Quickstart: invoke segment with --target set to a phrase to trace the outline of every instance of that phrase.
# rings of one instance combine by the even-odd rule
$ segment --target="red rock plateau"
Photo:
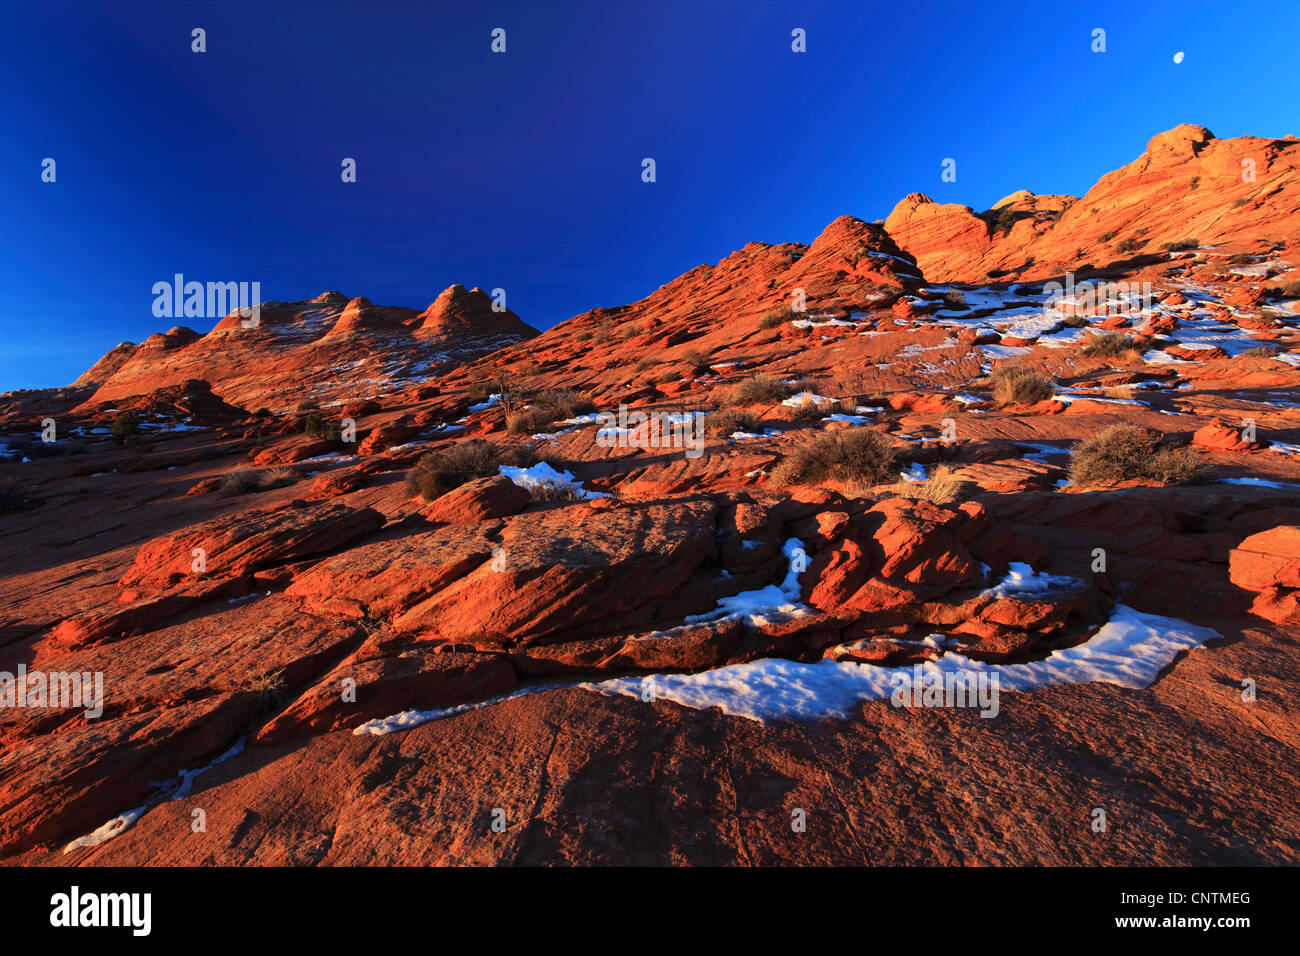
[[[1078,198],[1017,193],[985,214],[911,195],[880,225],[841,216],[810,245],[752,243],[623,307],[589,311],[540,334],[456,286],[421,314],[328,293],[306,303],[264,305],[259,330],[228,318],[203,337],[182,328],[113,350],[70,388],[0,397],[0,671],[103,674],[102,714],[71,706],[0,708],[0,859],[16,864],[1294,864],[1299,861],[1300,407],[1300,140],[1217,140],[1199,126],[1157,135],[1144,155]],[[899,674],[959,672],[1001,681],[995,715],[970,706],[893,705],[888,688]],[[702,414],[703,433],[680,434],[653,413]],[[57,441],[40,440],[45,417],[55,418]]]

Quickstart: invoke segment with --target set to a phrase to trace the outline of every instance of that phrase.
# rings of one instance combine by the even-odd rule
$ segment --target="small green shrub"
[[[124,412],[115,417],[111,425],[110,433],[113,439],[119,445],[123,444],[126,440],[139,434],[140,430],[139,421],[132,412]]]

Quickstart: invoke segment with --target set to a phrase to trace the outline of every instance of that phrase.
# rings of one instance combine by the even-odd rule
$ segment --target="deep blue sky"
[[[1152,135],[1185,121],[1206,124],[1218,137],[1299,133],[1295,45],[1300,21],[1296,3],[1094,2],[866,3],[210,3],[19,4],[6,0],[0,14],[0,224],[3,228],[0,389],[67,384],[121,339],[139,340],[172,324],[152,316],[152,284],[179,272],[199,281],[261,281],[264,299],[297,300],[332,288],[381,303],[423,307],[451,282],[507,289],[509,307],[540,329],[593,307],[631,302],[701,262],[715,262],[747,241],[810,241],[838,214],[881,219],[911,190],[983,209],[1015,189],[1082,194],[1101,174],[1136,158]],[[339,181],[343,156],[358,159],[358,183]],[[488,51],[493,27],[507,29],[507,54]],[[208,53],[190,52],[190,30],[206,28]],[[641,183],[641,159],[657,159],[658,183]],[[808,53],[790,52],[792,28],[807,30]],[[1107,53],[1090,52],[1092,28],[1107,29]],[[957,158],[957,183],[939,181],[944,157]],[[58,182],[41,183],[40,162],[56,159]]]

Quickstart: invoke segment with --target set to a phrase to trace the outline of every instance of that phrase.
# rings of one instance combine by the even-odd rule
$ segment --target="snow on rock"
[[[543,487],[566,489],[578,497],[586,499],[609,497],[607,494],[585,490],[568,470],[558,471],[549,464],[543,461],[529,467],[501,465],[498,472],[529,492]]]
[[[579,686],[603,694],[668,700],[693,709],[720,708],[724,713],[761,722],[850,718],[857,703],[888,699],[899,686],[899,673],[910,676],[910,669],[827,659],[811,664],[779,659],[764,659],[693,674],[657,674],[652,676],[621,678]],[[988,664],[951,652],[919,666],[926,679],[952,674],[996,675],[998,691],[1022,692],[1069,684],[1104,682],[1135,689],[1149,686],[1180,652],[1193,649],[1221,636],[1216,631],[1171,618],[1143,613],[1118,604],[1109,620],[1086,643],[1052,652],[1046,659],[1025,664]]]

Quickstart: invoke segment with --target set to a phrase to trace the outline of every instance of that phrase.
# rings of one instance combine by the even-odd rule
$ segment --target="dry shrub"
[[[828,480],[855,481],[867,484],[880,484],[897,478],[897,454],[888,438],[870,429],[854,429],[821,434],[810,442],[796,448],[771,471],[768,484],[775,488]]]
[[[249,469],[236,469],[223,476],[221,483],[221,491],[232,494],[245,494],[254,492],[260,489],[262,479],[259,472]]]
[[[555,422],[570,419],[593,410],[595,406],[591,401],[570,390],[546,390],[533,395],[530,408],[510,411],[506,416],[507,431],[511,434],[533,434],[544,430]]]
[[[1136,345],[1131,336],[1120,333],[1107,331],[1098,333],[1092,333],[1080,349],[1080,354],[1087,357],[1098,358],[1111,358],[1130,357],[1136,353]]]
[[[759,321],[759,328],[764,329],[769,329],[781,326],[794,320],[806,317],[805,314],[788,307],[766,313]]]
[[[1055,393],[1055,384],[1051,378],[1026,366],[1019,362],[1012,361],[1003,363],[995,367],[990,376],[994,402],[1001,406],[1024,405],[1034,404],[1051,398]]]
[[[708,414],[706,418],[706,432],[712,436],[726,436],[738,431],[756,433],[762,431],[762,419],[756,414],[746,410],[735,408],[725,408]]]
[[[910,483],[904,493],[904,497],[924,499],[936,504],[949,504],[960,497],[965,482],[958,478],[954,470],[947,465],[938,466],[925,481]]]
[[[739,406],[759,404],[771,404],[782,401],[794,394],[795,388],[775,376],[764,373],[758,373],[738,383],[733,389],[729,398],[730,404]]]
[[[1174,447],[1160,433],[1137,426],[1115,425],[1080,443],[1071,451],[1070,480],[1076,484],[1112,484],[1135,479],[1152,481],[1164,485],[1177,485],[1189,483],[1201,475],[1205,467],[1196,452],[1186,447]]]
[[[251,469],[237,469],[226,474],[222,479],[221,490],[229,494],[246,494],[280,488],[296,483],[299,479],[298,471],[290,466],[281,466],[260,471]]]
[[[498,473],[500,454],[495,445],[481,439],[472,439],[441,450],[430,452],[422,456],[407,477],[406,488],[408,495],[414,496],[418,495],[430,501],[470,480]]]
[[[707,359],[702,353],[697,350],[688,350],[682,357],[687,364],[691,374],[697,377],[712,373],[712,367]]]

